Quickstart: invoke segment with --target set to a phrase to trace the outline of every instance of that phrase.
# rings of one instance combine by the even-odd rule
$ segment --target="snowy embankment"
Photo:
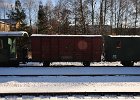
[[[1,83],[0,86],[0,93],[8,93],[12,92],[13,93],[17,93],[21,92],[22,93],[31,92],[35,93],[33,92],[140,92],[140,83],[132,83],[134,82],[130,83],[124,82],[123,83],[117,82],[118,83],[114,82],[110,82],[104,83],[98,82],[100,83],[88,82],[75,82],[77,83],[70,82],[54,83],[44,82],[46,83],[42,82],[34,82],[36,83],[29,82],[25,83],[13,82],[9,82],[5,83]]]
[[[64,76],[40,76],[36,77],[34,76],[30,77],[26,76],[27,77],[9,76],[1,76],[4,75],[45,75],[59,75],[66,74],[64,75],[79,74],[86,74],[84,75],[94,74],[140,74],[140,67],[136,67],[139,65],[137,62],[135,67],[117,67],[118,63],[119,62],[115,62],[113,63],[101,63],[93,64],[91,65],[100,66],[115,66],[113,67],[65,67],[28,67],[30,68],[26,67],[12,68],[14,67],[7,68],[1,67],[0,70],[0,93],[19,92],[140,92],[140,76],[70,76],[72,77]],[[64,66],[72,63],[53,63],[52,65],[57,66],[65,64],[64,65]],[[43,65],[39,63],[28,63],[28,65],[41,66]],[[81,66],[81,63],[76,63],[76,66]],[[74,64],[75,66],[75,62],[71,64]],[[101,65],[96,65],[99,64]]]

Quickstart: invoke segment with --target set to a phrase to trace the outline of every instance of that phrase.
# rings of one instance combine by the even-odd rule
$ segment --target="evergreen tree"
[[[44,8],[42,2],[40,2],[39,5],[38,18],[38,33],[41,34],[47,34],[47,23],[46,16],[44,10]]]
[[[21,30],[25,30],[25,24],[26,26],[25,21],[26,15],[24,9],[22,8],[20,0],[16,0],[15,2],[15,6],[13,9],[13,6],[11,10],[9,10],[9,12],[7,14],[8,18],[9,18],[16,21],[16,23],[20,24],[18,25],[20,26],[15,29],[19,31]]]

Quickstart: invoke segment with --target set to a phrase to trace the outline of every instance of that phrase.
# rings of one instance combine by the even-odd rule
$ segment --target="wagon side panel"
[[[85,37],[77,37],[79,38],[75,38],[75,50],[74,55],[76,60],[79,61],[83,62],[84,61],[90,61],[88,62],[92,61],[92,55],[91,57],[92,53],[92,47],[91,38]]]
[[[125,61],[123,60],[130,61],[135,61],[133,62],[138,61],[140,60],[140,45],[139,47],[140,41],[140,37],[128,37],[126,38],[119,39],[120,43],[121,41],[121,46],[120,50],[121,52],[117,55],[119,55],[119,59]]]
[[[10,48],[8,44],[8,40],[7,39],[9,38],[1,37],[0,38],[0,63],[3,62],[8,62],[10,59]]]
[[[41,47],[42,53],[42,57],[43,61],[48,61],[52,59],[50,59],[51,57],[51,53],[50,55],[51,49],[51,45],[50,47],[51,42],[51,38],[45,37],[43,37],[41,43],[42,41],[41,45],[42,43]]]
[[[32,37],[31,40],[31,44],[32,56],[32,60],[37,61],[43,60],[42,59],[42,41],[41,37]]]
[[[72,37],[59,37],[59,41],[58,39],[59,43],[58,46],[59,44],[59,57],[60,59],[58,60],[65,61],[74,61],[74,55],[73,57],[74,47],[74,38]]]
[[[114,61],[112,60],[113,48],[113,43],[112,38],[108,36],[104,36],[104,55],[105,61]]]
[[[103,52],[103,41],[102,37],[94,37],[92,40],[92,47],[93,45],[92,52],[92,57],[94,61],[100,62],[101,61],[101,57]]]
[[[50,50],[48,52],[49,57],[50,55],[50,60],[53,61],[59,61],[59,46],[58,37],[50,37],[50,41],[49,39],[50,43]],[[47,56],[47,55],[46,54],[46,56]]]

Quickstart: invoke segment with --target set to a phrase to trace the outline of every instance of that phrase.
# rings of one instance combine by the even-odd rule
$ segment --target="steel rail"
[[[140,74],[52,74],[48,75],[50,74],[46,74],[38,75],[40,74],[30,75],[25,74],[27,75],[8,75],[4,74],[6,75],[0,75],[0,77],[6,77],[11,76],[24,77],[33,77],[46,76],[65,76],[72,77],[76,76],[74,77],[83,76],[93,76],[91,77],[98,76],[140,76]]]
[[[34,92],[30,92],[28,93],[0,93],[0,97],[12,96],[16,96],[20,97],[25,96],[68,96],[77,95],[90,96],[90,95],[95,96],[99,95],[100,96],[110,95],[113,96],[111,95],[119,96],[123,95],[128,96],[140,96],[140,92],[38,92],[32,93]]]

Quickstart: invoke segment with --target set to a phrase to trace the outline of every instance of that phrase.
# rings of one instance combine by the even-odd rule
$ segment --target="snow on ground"
[[[53,62],[53,64],[52,62],[50,66],[82,66],[84,65],[80,62]],[[119,63],[121,62],[92,62],[90,66],[94,66],[92,67],[97,66],[121,66],[123,65]],[[33,62],[35,63],[32,62],[30,62],[26,64],[21,64],[21,66],[43,66],[43,64],[38,62]],[[134,66],[140,66],[140,62],[136,62],[135,61]]]
[[[84,65],[80,62],[53,62],[53,64],[52,62],[50,66],[82,66]],[[107,62],[93,62],[92,61],[91,66],[123,66],[119,63],[121,62],[111,62],[113,63]],[[21,64],[21,66],[43,66],[43,64],[38,62],[33,62],[35,63],[32,62],[30,62],[26,64]],[[140,65],[140,64],[139,63],[139,65]]]
[[[87,83],[82,82],[78,83],[69,82],[63,83],[49,83],[47,82],[43,83],[45,82],[33,83],[31,82],[27,83],[23,83],[12,81],[14,82],[0,83],[0,93],[4,93],[15,92],[13,93],[21,92],[25,93],[26,92],[140,92],[140,83],[131,82],[129,83],[126,82],[122,83],[117,82],[116,84],[116,82],[102,83],[86,82]]]
[[[79,77],[55,76],[51,76],[47,77],[43,76],[35,77],[21,77],[15,76],[9,77],[11,76],[6,77],[0,76],[0,93],[2,93],[7,92],[5,93],[14,92],[140,92],[140,77],[138,76],[106,76],[102,77],[96,76],[97,77],[83,76]],[[74,68],[70,67],[64,68],[58,67],[60,68],[54,67],[53,68],[47,67],[30,67],[32,68],[22,67],[22,66],[18,68],[0,68],[0,75],[13,74],[17,74],[15,75],[22,74],[48,74],[50,75],[51,73],[60,74],[92,74],[104,74],[108,73],[110,74],[112,73],[121,74],[125,73],[130,74],[128,73],[135,74],[139,74],[140,72],[140,68],[136,67],[131,67],[127,68],[123,67],[118,67],[118,62],[110,63],[100,62],[102,63],[95,63],[90,65],[97,66],[115,66],[111,69],[106,67],[105,68],[101,67],[76,67]],[[73,65],[80,66],[83,64],[79,63],[53,63],[51,64],[55,66],[66,65]],[[42,63],[28,63],[28,65],[38,66],[42,66]],[[136,63],[135,65],[139,67],[140,63]]]

